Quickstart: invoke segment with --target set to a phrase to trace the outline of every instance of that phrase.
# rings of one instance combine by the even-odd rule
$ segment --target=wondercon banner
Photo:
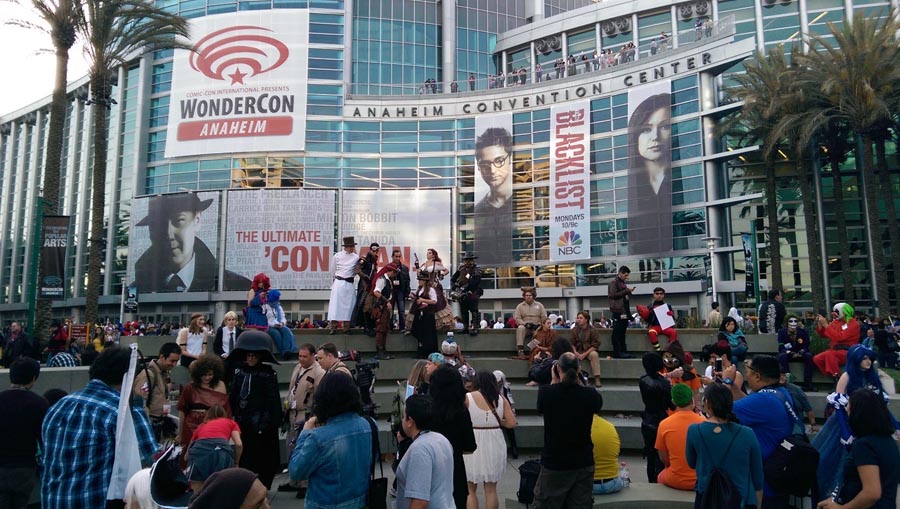
[[[628,91],[628,233],[628,254],[633,255],[659,255],[673,251],[671,144],[671,85],[669,79]]]
[[[475,122],[476,142],[475,146],[474,247],[479,264],[487,266],[498,266],[507,265],[513,261],[512,245],[513,195],[512,112],[494,115],[478,116]]]
[[[159,292],[218,291],[218,263],[215,257],[218,244],[219,192],[201,192],[197,193],[178,193],[136,198],[132,202],[132,209],[127,273],[130,281],[141,293]],[[233,274],[226,274],[226,278],[237,277]],[[245,280],[248,289],[250,280]]]
[[[308,37],[309,15],[306,9],[251,11],[202,17],[190,21],[192,51],[175,49],[165,157],[169,158],[221,153],[302,151],[305,147],[306,87],[308,63]]]
[[[334,246],[335,192],[323,190],[289,189],[281,190],[268,189],[262,190],[230,191],[228,195],[225,266],[226,272],[232,272],[247,279],[247,285],[232,284],[226,279],[225,290],[248,290],[249,280],[259,273],[268,274],[273,288],[282,290],[326,289],[331,287],[332,277],[329,268]]]
[[[550,171],[551,186],[550,201],[550,237],[551,241],[550,262],[566,262],[590,259],[590,101],[586,100],[551,106],[551,148]]]
[[[354,236],[358,246],[360,256],[364,256],[370,244],[376,242],[381,246],[378,266],[382,267],[390,261],[393,249],[401,250],[403,263],[413,268],[417,256],[421,266],[425,265],[427,249],[434,249],[442,259],[444,267],[450,268],[451,226],[451,190],[395,190],[365,191],[342,191],[341,236]],[[445,278],[444,285],[449,284],[449,279]]]
[[[39,273],[41,278],[39,286],[38,298],[45,300],[63,299],[65,295],[65,272],[66,252],[69,242],[69,216],[44,216],[43,221]]]

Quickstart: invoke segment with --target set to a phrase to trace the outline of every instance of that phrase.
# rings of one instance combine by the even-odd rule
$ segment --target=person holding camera
[[[592,503],[592,491],[594,472],[594,462],[591,435],[594,414],[599,413],[602,407],[601,395],[592,388],[586,386],[580,377],[579,358],[574,353],[568,352],[561,355],[551,368],[551,384],[539,387],[536,410],[543,416],[544,428],[544,444],[541,456],[541,470],[534,489],[534,509],[562,507],[590,507]]]
[[[626,333],[631,318],[630,303],[630,297],[637,287],[627,287],[626,282],[630,275],[630,268],[624,265],[619,268],[616,277],[611,280],[608,286],[608,293],[609,307],[612,319],[612,333],[611,338],[614,358],[632,358],[627,352]]]
[[[571,331],[570,340],[579,361],[588,360],[590,364],[595,386],[602,387],[600,376],[599,347],[600,346],[599,331],[592,327],[589,312],[585,310],[577,312],[576,319],[576,325]]]
[[[521,359],[527,359],[525,352],[525,340],[533,335],[535,330],[539,328],[541,324],[547,317],[547,312],[543,305],[535,300],[536,296],[536,290],[533,286],[529,288],[522,288],[523,302],[519,303],[515,309],[514,318],[517,325],[516,335],[517,357]]]

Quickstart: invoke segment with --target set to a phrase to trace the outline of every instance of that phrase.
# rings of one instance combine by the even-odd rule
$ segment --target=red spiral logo
[[[289,49],[283,42],[268,35],[272,30],[256,26],[234,26],[210,33],[195,44],[190,59],[190,64],[193,69],[212,79],[219,80],[231,79],[231,84],[244,84],[244,79],[265,73],[281,66],[289,57]]]

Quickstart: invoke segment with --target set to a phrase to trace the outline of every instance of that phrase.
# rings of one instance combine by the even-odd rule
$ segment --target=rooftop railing
[[[459,82],[442,83],[431,80],[416,84],[391,84],[353,83],[348,86],[347,99],[362,96],[400,96],[446,94],[459,95],[476,94],[490,90],[541,85],[551,82],[571,80],[594,74],[598,75],[627,67],[642,65],[664,58],[674,52],[682,53],[714,40],[730,37],[735,34],[734,17],[728,16],[708,25],[680,32],[674,35],[659,36],[638,46],[619,45],[612,48],[604,48],[604,52],[596,55],[594,49],[571,56],[575,59],[559,65],[560,59],[544,63],[533,71],[522,67],[485,78],[472,78]]]

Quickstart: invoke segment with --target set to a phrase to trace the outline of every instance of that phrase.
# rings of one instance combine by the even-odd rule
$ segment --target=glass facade
[[[451,9],[434,0],[353,0],[351,13],[342,0],[157,0],[157,5],[191,18],[222,13],[285,8],[310,10],[305,151],[281,154],[250,153],[166,159],[165,152],[173,70],[173,51],[158,51],[122,67],[113,95],[118,101],[109,111],[111,137],[107,180],[107,217],[104,296],[119,295],[127,261],[132,197],[190,190],[213,190],[245,187],[335,189],[454,189],[454,253],[474,250],[475,164],[475,112],[426,118],[355,117],[347,114],[348,104],[376,96],[419,95],[427,78],[440,83],[454,78],[466,94],[470,74],[479,82],[471,100],[480,101],[487,75],[541,64],[545,77],[552,72],[554,61],[565,54],[579,56],[637,41],[639,61],[628,63],[635,72],[651,68],[649,44],[663,32],[671,34],[670,51],[692,52],[695,16],[682,17],[677,4],[635,13],[636,26],[607,33],[600,21],[566,23],[566,33],[553,44],[536,45],[553,38],[516,39],[532,15],[522,2],[495,0],[457,0]],[[637,257],[628,252],[628,90],[599,94],[590,99],[590,259],[580,263],[550,264],[550,104],[515,109],[512,117],[513,159],[513,263],[500,267],[486,267],[485,289],[513,290],[525,285],[586,289],[585,298],[601,302],[607,280],[626,262],[639,283],[680,283],[695,309],[705,295],[709,258],[706,236],[720,236],[719,247],[740,246],[740,234],[756,226],[762,280],[770,274],[765,238],[765,199],[759,198],[721,207],[710,205],[712,195],[730,197],[751,196],[764,191],[764,166],[756,152],[718,161],[717,155],[742,148],[736,140],[718,136],[704,112],[729,102],[730,77],[744,69],[738,61],[720,76],[686,71],[671,77],[672,247],[667,256]],[[0,138],[0,222],[8,233],[0,242],[0,310],[22,311],[26,296],[30,242],[48,118],[42,109],[32,118],[0,118],[11,129]],[[824,157],[820,165],[829,289],[833,298],[851,300],[864,308],[871,305],[870,274],[858,169],[852,158],[841,162],[837,172]],[[68,251],[67,299],[84,297],[91,189],[90,128],[91,107],[74,100],[68,104],[59,212],[72,216],[73,245]],[[717,0],[715,20],[733,19],[733,31],[721,36],[725,47],[762,35],[757,48],[801,40],[801,20],[807,21],[811,35],[826,35],[828,23],[841,22],[845,3],[833,0],[810,0],[805,3],[763,1],[759,20],[753,0]],[[794,165],[786,156],[777,165],[783,279],[794,308],[809,307],[810,265],[802,203]],[[743,252],[736,249],[718,253],[719,279],[737,285],[745,275]],[[564,16],[608,8],[588,1],[564,0],[543,3],[545,16]],[[455,14],[455,69],[444,69],[444,12]],[[832,255],[842,234],[851,238],[851,267],[840,267]],[[873,14],[889,4],[856,0],[850,10]],[[529,83],[536,93],[563,90],[570,81],[555,82]],[[839,233],[833,225],[836,205],[846,212],[848,231]],[[721,231],[709,232],[710,214],[721,213]],[[853,279],[853,296],[843,295],[842,278]],[[892,166],[893,196],[900,196],[897,168]],[[592,70],[600,81],[619,69]],[[835,204],[834,186],[841,185],[843,201]],[[734,293],[735,302],[747,309],[753,306]],[[894,166],[896,147],[890,145],[888,158]],[[520,42],[504,46],[505,38]]]

